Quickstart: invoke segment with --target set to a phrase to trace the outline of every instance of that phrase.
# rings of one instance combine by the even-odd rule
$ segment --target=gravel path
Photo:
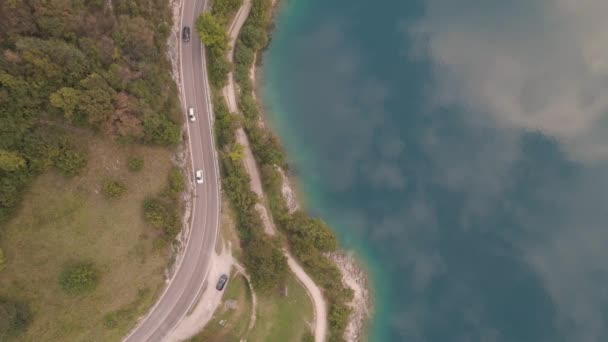
[[[283,250],[291,270],[306,290],[313,303],[314,309],[314,334],[316,342],[324,342],[327,334],[327,307],[320,289],[310,277],[287,250]],[[240,127],[237,133],[237,142],[245,147],[245,157],[244,159],[245,167],[251,179],[251,189],[258,195],[261,200],[265,199],[261,183],[260,175],[245,132]],[[229,60],[232,61],[235,44],[238,37],[239,32],[247,17],[251,8],[251,0],[244,0],[243,4],[237,13],[230,27],[229,33],[230,39],[230,49],[228,53]],[[239,113],[237,105],[236,96],[237,90],[232,71],[229,75],[229,81],[227,86],[223,90],[223,94],[226,99],[230,112]],[[271,217],[267,213],[266,207],[260,204],[256,205],[256,209],[260,215],[264,223],[264,229],[267,234],[273,235],[276,230]]]

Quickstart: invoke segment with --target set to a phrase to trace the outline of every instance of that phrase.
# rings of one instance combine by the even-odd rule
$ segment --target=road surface
[[[196,303],[203,288],[209,268],[210,257],[213,252],[218,233],[220,204],[219,173],[212,129],[212,114],[202,45],[193,23],[205,7],[205,0],[183,0],[181,16],[182,25],[191,27],[191,39],[189,43],[181,42],[180,48],[182,91],[186,108],[193,107],[197,118],[196,122],[188,122],[188,135],[193,170],[203,169],[204,182],[195,186],[192,210],[190,233],[184,252],[173,277],[158,301],[148,314],[126,338],[124,342],[153,342],[162,341],[167,335],[182,319]],[[211,285],[207,288],[215,289],[215,279],[208,279]]]

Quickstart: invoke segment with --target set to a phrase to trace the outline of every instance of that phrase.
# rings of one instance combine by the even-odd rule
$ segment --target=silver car
[[[195,176],[196,181],[198,184],[202,184],[203,182],[203,171],[200,169],[196,171]]]

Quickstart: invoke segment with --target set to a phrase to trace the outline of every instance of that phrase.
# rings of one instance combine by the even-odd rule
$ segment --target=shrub
[[[179,223],[177,215],[177,206],[173,203],[164,201],[160,198],[149,198],[144,201],[144,216],[147,222],[149,222],[154,228],[162,229],[166,239],[171,239],[179,232]]]
[[[13,337],[26,330],[26,329],[31,322],[31,312],[28,304],[23,302],[8,299],[4,298],[0,298],[0,339],[4,340],[5,337]]]
[[[72,150],[65,150],[56,158],[54,163],[61,173],[67,177],[71,177],[79,174],[86,165],[87,163],[87,159],[85,155],[79,152]]]
[[[179,194],[185,190],[185,182],[182,170],[174,166],[169,173],[168,179],[168,183],[167,194],[169,197],[174,198]]]
[[[128,169],[133,172],[137,172],[142,170],[144,166],[144,159],[141,157],[135,156],[133,156],[128,158]]]
[[[143,121],[144,133],[145,133],[144,140],[145,142],[149,143],[169,146],[178,144],[181,140],[182,136],[180,127],[175,123],[171,121],[165,116],[156,114],[152,114],[145,117]]]
[[[63,271],[60,276],[60,284],[62,288],[66,293],[74,295],[92,292],[97,286],[99,279],[98,271],[97,271],[92,263],[84,262],[70,264],[65,266]]]
[[[117,180],[106,180],[103,185],[103,192],[106,197],[114,199],[121,197],[127,190],[127,187],[121,182]]]

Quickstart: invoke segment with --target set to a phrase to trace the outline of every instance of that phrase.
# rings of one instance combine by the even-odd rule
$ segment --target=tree
[[[50,104],[54,107],[63,110],[64,116],[67,120],[72,121],[74,112],[78,106],[80,101],[80,91],[70,87],[63,87],[58,90],[50,95]]]
[[[159,114],[150,114],[144,118],[143,124],[145,135],[145,140],[151,143],[166,145],[177,145],[181,140],[181,130],[179,126],[171,121],[166,117]]]
[[[224,25],[226,25],[232,14],[238,10],[242,3],[242,0],[217,0],[213,2],[212,14]]]
[[[270,240],[264,237],[259,233],[254,233],[251,240],[245,247],[246,254],[245,262],[252,275],[252,282],[254,287],[262,292],[267,291],[277,286],[284,278],[287,272],[287,262],[285,257],[279,248]]]
[[[232,147],[231,151],[229,152],[228,156],[233,162],[239,161],[243,159],[245,155],[245,148],[242,144],[235,143]]]
[[[116,93],[99,74],[93,73],[86,78],[80,81],[80,86],[85,89],[80,93],[81,99],[79,105],[79,109],[85,113],[87,117],[87,121],[92,125],[98,127],[110,117],[114,110],[113,101]]]
[[[4,150],[0,149],[0,170],[9,171],[14,171],[19,169],[25,166],[25,161],[18,153]]]
[[[329,252],[335,250],[337,244],[335,236],[331,230],[324,222],[319,219],[310,218],[306,213],[299,211],[292,215],[285,226],[285,228],[288,232],[290,241],[293,243],[296,250],[301,257],[308,256],[321,252]],[[317,251],[313,250],[314,247]]]
[[[83,170],[87,163],[87,159],[85,155],[76,151],[72,150],[65,150],[56,158],[54,162],[55,166],[59,169],[62,174],[69,177],[74,176],[78,174]]]
[[[334,331],[343,332],[346,326],[349,315],[350,317],[351,309],[344,304],[332,303],[334,304],[330,305],[328,316],[328,322]],[[341,335],[336,336],[332,334],[330,337],[330,341],[341,341],[342,339]]]
[[[76,262],[65,266],[61,274],[59,279],[61,287],[65,292],[72,295],[76,295],[88,293],[94,291],[99,281],[99,273],[91,262]]]
[[[210,55],[208,67],[210,81],[213,86],[217,88],[223,88],[227,83],[227,76],[231,69],[231,64],[226,58],[224,54],[215,54],[211,51]]]
[[[247,46],[251,48],[256,51],[263,47],[267,42],[266,35],[262,29],[257,27],[253,25],[245,25],[241,31],[239,36],[239,40],[243,42]]]
[[[135,60],[153,59],[157,54],[154,42],[154,31],[151,29],[148,21],[141,17],[132,17],[124,15],[120,15],[118,22],[118,28],[114,33],[113,38],[125,54]]]
[[[204,13],[196,20],[196,28],[205,46],[212,50],[215,55],[220,55],[228,50],[228,45],[229,39],[226,30],[216,18],[211,13]]]

